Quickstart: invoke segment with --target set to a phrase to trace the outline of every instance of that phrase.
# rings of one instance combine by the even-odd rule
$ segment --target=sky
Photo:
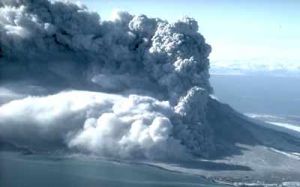
[[[300,65],[300,1],[296,0],[205,0],[175,0],[171,1],[161,0],[142,1],[138,0],[80,0],[85,4],[93,11],[98,11],[103,21],[111,18],[112,12],[119,10],[125,10],[136,15],[144,14],[150,17],[158,17],[173,22],[185,16],[193,17],[199,22],[199,32],[204,35],[208,43],[212,45],[212,52],[209,58],[213,61],[228,61],[266,63],[277,63],[296,64]]]

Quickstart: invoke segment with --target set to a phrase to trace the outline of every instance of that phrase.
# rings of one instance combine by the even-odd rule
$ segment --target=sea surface
[[[130,163],[113,161],[109,160],[89,158],[84,158],[79,156],[71,157],[40,155],[25,155],[21,153],[5,152],[1,151],[0,154],[0,186],[3,187],[83,187],[141,187],[157,187],[169,187],[173,186],[184,187],[213,187],[226,186],[216,184],[199,176],[193,175],[189,175],[181,173],[169,171],[143,164]]]
[[[212,86],[214,89],[214,94],[223,102],[228,104],[234,108],[238,111],[244,113],[260,114],[265,114],[269,115],[278,116],[294,117],[295,118],[300,116],[300,77],[278,76],[273,76],[257,75],[253,76],[249,75],[212,75],[210,79]]]

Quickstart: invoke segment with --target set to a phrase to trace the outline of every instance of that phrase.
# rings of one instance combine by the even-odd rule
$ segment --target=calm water
[[[300,77],[287,77],[265,76],[243,76],[215,75],[211,75],[211,83],[215,91],[215,94],[221,101],[229,104],[237,110],[244,113],[267,114],[284,116],[300,116]]]
[[[195,186],[216,187],[221,185],[212,184],[212,183],[198,176],[187,175],[168,171],[145,165],[121,163],[110,161],[90,159],[68,158],[50,157],[46,156],[28,155],[24,155],[8,152],[0,152],[0,187],[56,187],[60,186],[67,187],[121,187],[149,186],[153,187],[172,186],[189,187]]]

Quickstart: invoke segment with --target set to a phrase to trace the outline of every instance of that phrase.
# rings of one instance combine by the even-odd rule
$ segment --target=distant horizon
[[[285,1],[272,1],[268,0],[262,1],[255,0],[251,1],[240,0],[236,1],[225,1],[221,0],[215,1],[207,1],[203,0],[197,1],[186,1],[176,0],[171,3],[164,1],[155,0],[150,2],[142,2],[134,0],[123,1],[117,0],[102,0],[98,1],[86,0],[81,0],[90,10],[98,12],[102,20],[109,20],[113,12],[117,10],[127,11],[132,14],[137,15],[144,14],[150,17],[158,17],[173,22],[185,16],[191,17],[197,20],[199,25],[199,32],[204,35],[207,41],[212,47],[212,51],[210,58],[212,63],[223,61],[223,63],[235,61],[241,64],[249,62],[266,66],[286,66],[288,70],[292,67],[300,68],[300,27],[298,19],[300,16],[299,7],[300,9],[300,1],[291,0]]]

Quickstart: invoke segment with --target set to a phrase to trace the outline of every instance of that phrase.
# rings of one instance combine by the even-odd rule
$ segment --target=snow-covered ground
[[[252,118],[261,120],[266,122],[269,124],[268,128],[273,128],[287,132],[288,132],[293,135],[299,136],[300,134],[300,121],[296,121],[300,118],[298,116],[286,117],[269,115],[261,114],[262,115],[256,114],[245,114],[248,116]]]

